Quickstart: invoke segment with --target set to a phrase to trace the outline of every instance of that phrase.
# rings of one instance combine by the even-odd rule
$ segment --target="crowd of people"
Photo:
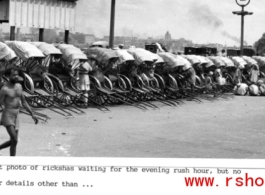
[[[235,72],[231,73],[232,79],[230,80],[230,84],[234,84],[235,85],[234,89],[234,93],[237,95],[243,95],[241,96],[249,95],[254,96],[265,95],[265,86],[263,78],[261,78],[259,67],[256,63],[247,69],[242,65],[240,65],[236,68]],[[214,88],[222,88],[223,85],[227,84],[228,80],[227,79],[229,78],[223,78],[223,73],[222,68],[216,68],[214,72],[211,71],[207,73],[204,82],[205,80],[205,85],[210,91]]]

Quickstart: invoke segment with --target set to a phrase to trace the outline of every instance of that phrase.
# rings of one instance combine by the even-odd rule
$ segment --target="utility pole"
[[[241,50],[240,55],[243,56],[244,39],[244,16],[248,15],[252,15],[254,13],[252,12],[248,12],[244,10],[244,6],[245,8],[250,2],[250,0],[236,0],[236,2],[240,7],[241,5],[242,10],[240,11],[233,11],[232,13],[236,15],[240,15],[241,17],[241,39],[240,52]]]
[[[115,5],[116,1],[115,3],[116,0],[112,0],[111,5],[111,13],[110,28],[110,32],[109,43],[109,47],[112,48],[114,47],[114,34],[115,18]]]

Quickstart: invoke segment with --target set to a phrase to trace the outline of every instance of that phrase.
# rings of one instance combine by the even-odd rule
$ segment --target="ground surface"
[[[160,109],[144,111],[130,106],[119,106],[110,108],[111,113],[104,113],[94,108],[85,109],[87,115],[78,115],[74,114],[74,118],[67,119],[62,116],[48,110],[39,110],[42,112],[51,116],[52,118],[48,123],[35,125],[30,117],[22,114],[20,115],[21,127],[17,152],[17,156],[45,156],[94,157],[147,157],[180,158],[238,158],[261,159],[265,158],[265,97],[237,97],[228,101],[220,101],[199,103],[188,101],[184,103],[186,104],[176,108],[165,106],[160,103],[156,102]],[[5,129],[2,125],[0,128],[0,143],[5,141],[9,138]],[[9,149],[1,150],[2,156],[9,156]]]

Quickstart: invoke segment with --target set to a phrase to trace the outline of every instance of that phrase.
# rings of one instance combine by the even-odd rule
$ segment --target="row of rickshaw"
[[[95,47],[87,49],[85,53],[75,46],[67,44],[50,44],[42,42],[31,42],[7,41],[4,43],[0,42],[0,69],[2,82],[8,79],[4,76],[4,71],[11,66],[17,66],[20,70],[20,81],[24,90],[24,96],[31,107],[38,108],[46,108],[54,112],[67,117],[72,117],[73,113],[80,114],[84,114],[84,104],[88,107],[96,108],[106,112],[110,111],[108,106],[123,104],[136,107],[142,110],[157,109],[160,107],[153,101],[157,101],[165,105],[175,107],[184,103],[184,100],[188,100],[195,101],[199,103],[203,100],[212,101],[220,99],[228,99],[232,97],[230,93],[234,87],[233,78],[234,71],[239,65],[243,65],[246,70],[251,66],[255,64],[259,65],[261,72],[265,66],[265,58],[257,56],[252,58],[244,56],[231,58],[214,56],[207,57],[191,55],[177,55],[167,52],[162,52],[156,54],[141,48],[121,49],[111,49]],[[91,83],[91,89],[86,97],[79,88],[79,81],[77,71],[80,65],[87,63],[93,68],[89,75]],[[223,77],[225,81],[221,87],[213,90],[205,90],[204,78],[206,74],[217,68],[221,68],[223,73]],[[196,85],[194,90],[192,90],[192,84],[188,82],[185,71],[192,67],[196,73]],[[49,117],[36,111],[33,112],[42,120],[47,120]],[[25,109],[20,111],[26,113]]]

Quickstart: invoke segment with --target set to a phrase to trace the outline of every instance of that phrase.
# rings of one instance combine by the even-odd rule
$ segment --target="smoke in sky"
[[[240,43],[240,39],[237,37],[232,35],[228,32],[226,30],[222,30],[224,25],[223,21],[218,17],[217,18],[217,14],[213,13],[208,5],[196,3],[194,3],[190,8],[189,12],[190,18],[191,16],[190,20],[193,25],[200,26],[200,28],[204,27],[210,29],[208,30],[220,31],[222,36],[231,40],[237,43]],[[244,44],[247,44],[245,40]]]
[[[238,43],[240,43],[240,39],[238,37],[230,35],[228,32],[224,31],[222,31],[222,35],[225,37],[230,39]],[[247,45],[247,43],[248,42],[244,41],[244,45]]]
[[[188,13],[191,18],[192,23],[197,23],[195,24],[205,26],[209,28],[216,29],[222,26],[223,26],[223,24],[222,20],[217,17],[216,14],[213,13],[208,5],[195,3],[193,4],[192,4],[189,10],[189,13]]]

